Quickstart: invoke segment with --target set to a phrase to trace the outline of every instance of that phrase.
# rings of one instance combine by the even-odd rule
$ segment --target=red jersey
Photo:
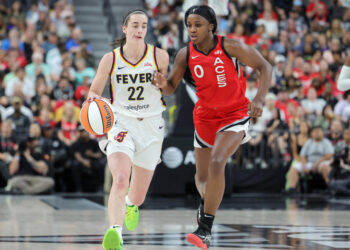
[[[214,36],[214,47],[207,54],[201,53],[191,41],[189,44],[187,58],[187,62],[193,79],[195,83],[198,98],[199,98],[197,105],[222,113],[247,113],[248,109],[249,100],[245,97],[246,85],[244,77],[242,75],[237,59],[231,57],[225,50],[223,46],[224,42],[224,37],[218,36]]]

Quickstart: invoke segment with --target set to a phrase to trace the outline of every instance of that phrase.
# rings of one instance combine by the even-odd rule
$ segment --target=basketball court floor
[[[252,195],[236,195],[225,199],[215,220],[211,250],[237,249],[350,249],[350,199],[319,196],[300,197],[291,199],[278,195]],[[0,250],[38,250],[45,249],[76,250],[80,249],[89,250],[102,249],[101,243],[104,232],[108,224],[107,217],[107,211],[104,205],[107,196],[66,196],[62,195],[42,196],[13,196],[1,195],[0,200]],[[195,229],[195,210],[197,202],[193,197],[179,197],[174,199],[158,198],[149,198],[141,210],[141,217],[138,229],[133,232],[123,231],[125,245],[123,250],[161,250],[198,249],[187,244],[185,239],[187,233]]]

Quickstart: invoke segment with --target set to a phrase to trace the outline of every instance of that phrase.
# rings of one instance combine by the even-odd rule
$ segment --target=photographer
[[[329,186],[331,190],[335,193],[350,195],[350,129],[348,128],[344,130],[343,137],[344,141],[339,142],[336,146],[336,152],[332,166],[333,168],[331,174],[331,180]]]
[[[26,141],[20,142],[18,149],[10,164],[9,169],[10,174],[12,177],[8,182],[6,189],[9,191],[19,192],[25,194],[38,194],[47,192],[51,190],[54,185],[54,181],[49,175],[49,165],[46,161],[43,154],[35,148],[38,146],[40,147],[38,139],[34,137],[28,137]]]

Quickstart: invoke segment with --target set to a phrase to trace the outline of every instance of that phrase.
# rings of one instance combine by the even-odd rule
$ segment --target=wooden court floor
[[[264,206],[264,201],[255,202],[254,208],[236,208],[225,205],[216,216],[211,250],[238,249],[350,249],[350,199],[329,199],[330,206],[308,208],[293,200],[288,200],[289,204],[283,208],[274,207],[270,208]],[[0,199],[0,250],[38,250],[45,249],[76,250],[80,249],[89,250],[102,249],[101,242],[108,223],[107,216],[107,211],[104,206],[85,198],[81,198],[54,196],[10,196],[2,195]],[[170,209],[150,209],[146,208],[140,210],[141,215],[139,227],[133,232],[123,231],[125,245],[123,250],[161,250],[198,249],[187,244],[185,240],[186,234],[195,230],[195,209],[184,208]]]

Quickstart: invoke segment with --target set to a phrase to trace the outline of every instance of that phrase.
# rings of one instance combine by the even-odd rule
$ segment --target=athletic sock
[[[109,228],[113,228],[116,229],[121,238],[122,238],[122,226],[118,225],[113,225]]]
[[[215,216],[213,215],[209,215],[211,214],[204,213],[204,215],[201,219],[200,222],[200,226],[204,227],[207,231],[208,229],[210,233],[213,225],[213,223]]]
[[[133,206],[134,205],[129,198],[128,196],[128,194],[125,198],[126,205],[131,206]]]

